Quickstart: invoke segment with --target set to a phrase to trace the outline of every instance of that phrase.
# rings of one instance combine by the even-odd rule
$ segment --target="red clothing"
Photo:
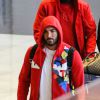
[[[40,5],[39,8],[39,9],[36,16],[35,22],[33,27],[34,33],[34,37],[37,43],[38,43],[39,33],[41,21],[45,18],[44,17],[51,15],[56,16],[60,22],[63,30],[63,40],[64,42],[69,44],[74,47],[77,48],[76,42],[78,43],[79,51],[81,55],[82,59],[83,58],[89,53],[94,51],[95,50],[96,42],[96,27],[95,22],[91,13],[90,6],[85,2],[81,0],[78,0],[78,8],[76,20],[75,27],[76,33],[73,33],[72,28],[73,20],[73,16],[74,10],[67,4],[60,4],[60,0],[43,0]],[[75,36],[74,34],[76,34],[76,38]]]
[[[65,78],[65,74],[64,73],[68,70],[67,67],[67,62],[66,58],[63,58],[62,53],[67,50],[68,50],[70,46],[62,41],[63,40],[62,33],[62,29],[58,20],[53,16],[48,16],[50,17],[46,17],[42,22],[42,24],[40,30],[40,35],[39,39],[38,48],[36,50],[34,57],[32,61],[35,63],[33,67],[32,68],[32,63],[31,65],[29,59],[31,48],[31,47],[27,50],[24,61],[21,72],[20,73],[19,77],[18,92],[17,96],[18,100],[26,100],[28,92],[29,86],[31,86],[30,91],[31,89],[30,96],[30,100],[39,100],[39,94],[41,75],[43,65],[46,55],[44,51],[43,50],[43,42],[42,38],[44,29],[48,26],[52,26],[56,28],[58,31],[59,35],[59,39],[57,48],[52,61],[52,85],[51,83],[52,89],[52,99],[53,99],[62,95],[67,92],[68,92],[69,88],[68,90],[69,87],[66,87],[68,85],[67,81],[63,80],[62,82],[60,81],[62,80],[58,81],[60,78],[63,79]],[[72,68],[72,81],[75,88],[75,89],[83,85],[84,83],[84,73],[82,61],[80,56],[78,52],[77,53],[76,49],[73,55]],[[66,84],[65,88],[62,86],[64,85],[60,83],[66,83]],[[64,69],[63,68],[65,65],[66,63],[66,70]],[[58,59],[61,65],[58,64]],[[62,69],[63,69],[63,74],[61,74]],[[58,71],[59,68],[62,68],[61,70]],[[45,84],[44,87],[45,89]]]
[[[63,3],[65,4],[61,4],[60,9],[63,11],[67,11],[64,13],[63,14],[64,19],[63,17],[61,21],[62,25],[64,34],[66,34],[66,38],[65,35],[63,36],[64,40],[64,42],[73,46],[74,47],[76,47],[75,44],[76,43],[74,38],[73,31],[73,12],[74,12],[72,8],[69,4],[65,3],[67,4]],[[67,6],[66,7],[66,5],[67,5]],[[64,37],[65,37],[65,38],[64,39]]]

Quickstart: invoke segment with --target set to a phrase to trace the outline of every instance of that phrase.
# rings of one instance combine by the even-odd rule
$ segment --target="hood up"
[[[56,17],[52,16],[48,16],[44,18],[41,24],[40,31],[39,44],[40,47],[43,47],[43,44],[42,39],[43,33],[46,28],[46,27],[51,26],[57,29],[59,36],[58,43],[58,47],[60,43],[61,45],[62,40],[63,42],[62,36],[63,38],[62,33],[62,28],[60,24],[60,23]]]

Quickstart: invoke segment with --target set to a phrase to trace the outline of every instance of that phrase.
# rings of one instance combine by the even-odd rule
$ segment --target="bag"
[[[84,68],[84,72],[87,74],[97,75],[100,76],[100,53],[94,52],[93,52],[88,55],[87,56],[83,61]],[[95,56],[91,58],[88,58],[92,55],[95,54]]]

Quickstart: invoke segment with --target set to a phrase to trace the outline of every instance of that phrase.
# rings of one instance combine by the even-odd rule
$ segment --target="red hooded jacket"
[[[62,29],[60,24],[58,20],[53,16],[47,16],[42,22],[40,31],[40,35],[38,47],[36,50],[34,57],[31,64],[29,60],[30,54],[30,50],[31,52],[32,47],[29,48],[26,53],[24,61],[19,77],[18,92],[17,96],[18,100],[26,100],[27,98],[29,87],[30,86],[31,86],[30,91],[30,100],[39,100],[39,95],[41,75],[42,68],[46,55],[44,51],[43,50],[43,42],[42,38],[44,29],[48,26],[52,26],[56,28],[58,30],[59,36],[58,45],[55,53],[53,57],[52,64],[52,85],[51,83],[52,89],[52,99],[53,99],[62,95],[65,93],[69,92],[69,80],[65,80],[65,78],[69,78],[67,74],[65,77],[65,73],[68,69],[67,68],[67,63],[68,63],[66,59],[67,58],[67,54],[70,46],[69,45],[64,43],[63,40],[62,33]],[[72,81],[75,88],[75,89],[83,85],[84,83],[84,73],[82,61],[80,56],[78,52],[75,50],[73,55],[72,68]],[[60,70],[61,70],[64,70],[64,73],[63,76]],[[59,65],[57,61],[58,61],[59,59],[60,65]],[[64,79],[61,81],[57,81],[61,79]],[[64,66],[66,66],[66,70],[65,68]],[[59,66],[61,69],[59,70]],[[65,84],[67,85],[64,85]]]
[[[76,48],[78,47],[80,49],[78,50],[80,53],[82,58],[83,58],[89,53],[94,51],[95,50],[96,42],[96,27],[94,19],[91,12],[90,7],[87,3],[82,0],[78,0],[78,9],[76,17],[75,28],[75,32],[76,30],[75,35],[72,31],[73,19],[74,21],[73,17],[73,13],[75,13],[74,10],[70,9],[72,8],[67,5],[69,4],[63,4],[63,6],[65,6],[63,10],[61,7],[61,5],[60,0],[42,0],[42,1],[39,7],[36,17],[34,25],[33,24],[34,37],[37,43],[38,43],[40,27],[41,21],[47,16],[51,15],[56,17],[60,21],[63,31],[63,40],[66,44],[67,43]],[[78,45],[78,46],[76,45],[77,43]],[[66,10],[67,8],[67,12]]]

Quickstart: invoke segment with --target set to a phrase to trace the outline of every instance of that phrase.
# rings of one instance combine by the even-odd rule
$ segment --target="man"
[[[30,90],[30,100],[51,100],[64,94],[71,91],[70,90],[69,84],[70,86],[69,79],[69,72],[68,68],[67,63],[70,63],[67,60],[68,53],[70,46],[70,45],[64,43],[63,40],[62,33],[62,29],[60,24],[56,17],[52,16],[49,16],[45,18],[44,19],[41,24],[40,30],[40,34],[38,46],[36,50],[31,64],[30,63],[29,58],[32,47],[29,48],[26,54],[22,68],[22,69],[19,76],[18,93],[17,98],[18,96],[18,100],[26,100],[28,92],[29,86],[31,86]],[[75,50],[73,54],[73,57],[71,69],[72,73],[71,74],[72,77],[71,78],[72,83],[75,89],[83,85],[84,85],[84,73],[82,61],[80,56],[78,52]]]
[[[90,7],[87,3],[82,0],[42,0],[42,1],[39,7],[36,17],[34,25],[33,24],[34,37],[37,43],[38,43],[40,27],[41,21],[47,16],[52,15],[56,17],[60,21],[63,31],[63,40],[64,42],[69,44],[74,47],[78,50],[82,58],[86,57],[87,55],[95,50],[96,42],[96,27],[94,19],[91,12]]]

